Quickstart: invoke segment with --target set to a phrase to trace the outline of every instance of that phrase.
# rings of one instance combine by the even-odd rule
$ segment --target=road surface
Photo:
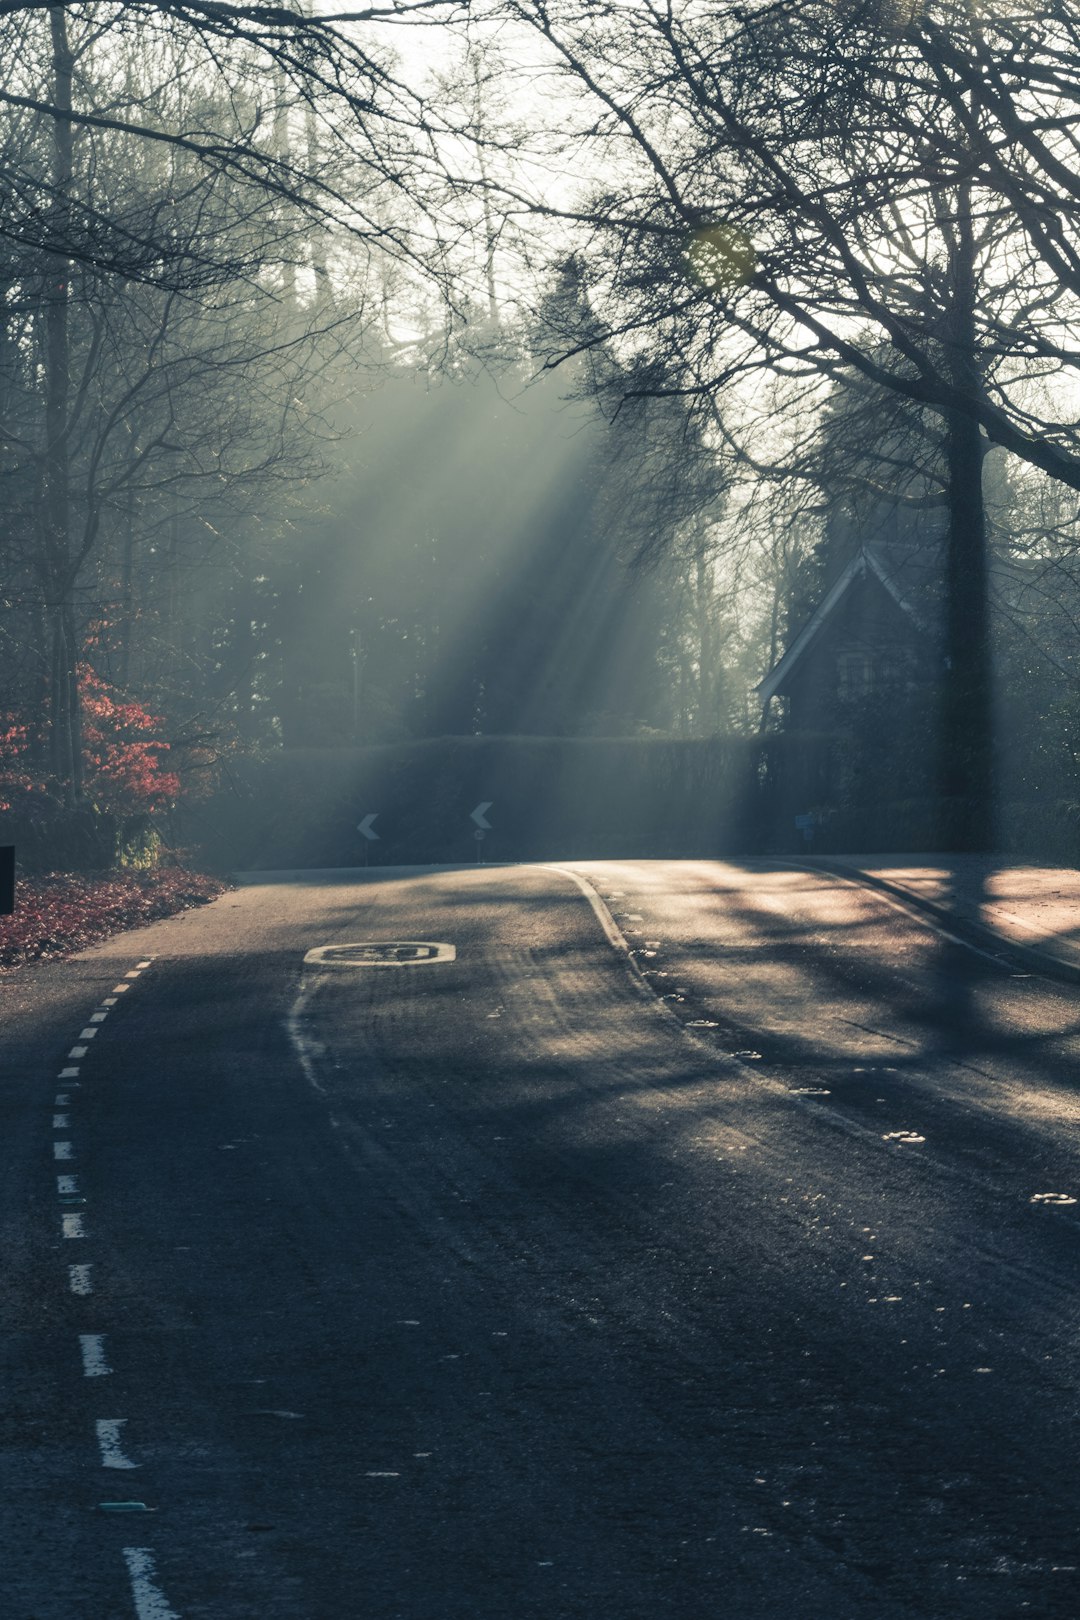
[[[717,1620],[1074,1620],[1080,1611],[1076,1404],[1080,1234],[1077,1068],[1080,991],[950,941],[885,897],[834,878],[780,866],[647,862],[276,875],[189,914],[2,981],[5,1286],[0,1304],[0,1615],[20,1620]],[[366,941],[441,944],[454,950],[392,965],[334,959],[332,950]]]

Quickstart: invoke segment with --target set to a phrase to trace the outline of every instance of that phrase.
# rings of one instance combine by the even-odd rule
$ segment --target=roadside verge
[[[878,854],[863,856],[810,857],[794,864],[856,882],[896,898],[966,944],[1044,975],[1069,983],[1080,983],[1080,871],[1068,868],[1010,864],[1005,858],[978,855]]]
[[[15,913],[0,918],[0,970],[12,969],[36,960],[61,960],[110,937],[211,901],[232,886],[219,878],[174,868],[145,872],[121,870],[94,874],[55,873],[18,879]]]

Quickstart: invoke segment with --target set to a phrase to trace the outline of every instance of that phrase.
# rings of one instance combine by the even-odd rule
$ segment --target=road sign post
[[[356,830],[365,841],[363,845],[364,855],[364,866],[368,867],[370,847],[372,842],[380,841],[380,835],[374,831],[374,822],[377,818],[379,812],[373,812],[365,815],[357,826]]]
[[[487,813],[492,807],[494,801],[481,801],[470,813],[470,820],[475,824],[474,838],[476,845],[476,857],[478,865],[483,863],[483,843],[487,834],[493,828],[487,818]]]

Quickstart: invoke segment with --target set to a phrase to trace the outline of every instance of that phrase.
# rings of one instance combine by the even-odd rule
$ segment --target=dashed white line
[[[159,1587],[151,1548],[123,1548],[123,1555],[129,1576],[137,1620],[180,1620]],[[126,1455],[121,1444],[121,1432],[128,1420],[121,1418],[96,1420],[95,1429],[103,1467],[115,1470],[133,1470],[139,1467]],[[105,1336],[101,1334],[78,1334],[84,1376],[92,1379],[113,1373],[105,1352]],[[120,982],[79,1034],[80,1043],[93,1039],[108,1015],[107,1009],[116,1005],[116,998],[131,986]],[[90,1264],[68,1266],[68,1287],[73,1295],[88,1296],[93,1293]],[[63,1238],[84,1238],[85,1234],[83,1215],[63,1212],[60,1219]],[[61,1174],[56,1177],[58,1196],[78,1196],[77,1176]],[[61,1161],[73,1159],[73,1143],[69,1140],[53,1141],[53,1159]],[[53,1113],[53,1129],[69,1129],[70,1116],[66,1113]],[[79,1066],[72,1065],[60,1070],[60,1080],[78,1080]],[[85,1044],[73,1046],[68,1053],[69,1060],[81,1060],[89,1050]],[[57,1092],[53,1108],[66,1108],[70,1103],[70,1092]],[[135,980],[151,963],[147,959],[125,975],[125,980]]]
[[[81,1334],[79,1338],[84,1374],[88,1378],[99,1377],[111,1375],[112,1369],[106,1357],[104,1345],[104,1335],[94,1334]]]
[[[157,1582],[155,1565],[152,1550],[147,1548],[129,1548],[123,1548],[123,1555],[130,1578],[137,1620],[179,1620],[179,1616],[169,1605]]]
[[[133,1470],[141,1466],[134,1463],[125,1455],[120,1444],[120,1431],[127,1421],[126,1419],[104,1419],[96,1421],[96,1432],[102,1459],[102,1466],[113,1469]]]
[[[137,970],[142,970],[150,967],[153,959],[146,959],[136,964]]]

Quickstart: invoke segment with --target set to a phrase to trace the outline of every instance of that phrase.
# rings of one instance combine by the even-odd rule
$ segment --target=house
[[[933,709],[941,670],[940,638],[941,580],[940,544],[890,544],[877,540],[861,543],[758,688],[765,707],[776,701],[783,704],[783,746],[768,750],[765,785],[776,840],[790,846],[793,825],[807,843],[818,843],[817,816],[924,797],[930,790],[935,757]]]
[[[781,657],[757,687],[764,706],[779,698],[785,701],[785,730],[804,732],[831,732],[850,724],[872,696],[909,703],[936,680],[941,664],[935,627],[938,616],[938,570],[934,566],[937,549],[871,542],[860,546]]]

